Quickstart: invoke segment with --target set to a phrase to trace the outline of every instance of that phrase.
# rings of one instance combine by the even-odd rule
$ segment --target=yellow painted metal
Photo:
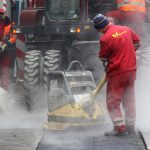
[[[95,112],[94,110],[92,118],[90,117],[92,116],[88,116],[90,115],[81,108],[83,107],[78,104],[71,105],[71,104],[66,105],[62,107],[51,112],[48,112],[48,116],[57,116],[66,117],[79,118],[77,117],[83,118],[81,117],[88,119],[96,119],[99,116],[103,116],[107,113],[106,112],[103,106],[96,103],[95,106]]]
[[[49,122],[44,124],[44,128],[48,130],[55,131],[62,131],[70,127],[80,127],[91,126],[103,124],[102,122],[91,122],[93,121],[86,123],[71,123],[67,122],[69,123],[57,122]]]
[[[106,112],[104,106],[102,104],[100,105],[97,103],[95,103],[95,111],[93,112],[93,116],[91,116],[86,112],[85,112],[79,104],[75,104],[73,105],[69,104],[62,107],[51,112],[48,112],[48,116],[65,118],[67,121],[67,117],[68,118],[75,121],[68,122],[66,121],[56,121],[58,122],[53,121],[49,121],[49,122],[44,124],[44,128],[50,130],[64,130],[69,127],[73,126],[77,127],[82,126],[88,126],[101,124],[104,123],[100,121],[99,118],[102,117],[104,118],[106,116]],[[83,119],[87,121],[85,122],[76,121],[76,119],[82,120]]]

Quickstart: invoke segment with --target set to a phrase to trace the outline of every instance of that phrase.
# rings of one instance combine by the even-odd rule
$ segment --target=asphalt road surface
[[[42,128],[34,128],[36,129],[29,128],[25,128],[23,129],[0,129],[0,150],[36,150],[37,145],[43,135],[43,131]]]

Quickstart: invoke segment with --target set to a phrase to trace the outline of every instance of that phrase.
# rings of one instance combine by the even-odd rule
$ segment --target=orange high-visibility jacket
[[[1,41],[5,43],[9,42],[10,44],[14,44],[16,41],[16,31],[12,29],[12,25],[9,19],[10,18],[6,18],[6,20],[5,21],[0,23],[1,28],[2,32],[1,30],[0,35],[1,33],[0,38],[1,36],[0,41]]]
[[[145,0],[117,0],[118,8],[120,10],[127,11],[131,11],[140,12],[146,14],[146,7]]]
[[[10,23],[9,25],[5,26],[4,28],[4,32],[3,36],[5,40],[5,37],[8,37],[8,41],[12,44],[14,44],[16,41],[16,31],[15,30],[11,30],[12,26]]]

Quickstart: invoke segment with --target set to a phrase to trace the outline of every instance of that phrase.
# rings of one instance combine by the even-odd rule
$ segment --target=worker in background
[[[6,16],[6,12],[2,9],[0,9],[0,86],[7,90],[8,90],[10,83],[10,75],[12,67],[13,59],[12,61],[15,51],[11,49],[9,48],[13,46],[14,46],[16,41],[16,34],[14,30],[12,29],[12,25],[10,20],[8,16]]]
[[[136,116],[135,103],[135,99],[134,86],[136,75],[136,50],[140,45],[140,39],[138,35],[134,33],[132,29],[126,26],[121,26],[110,23],[106,16],[102,15],[103,14],[99,14],[95,16],[93,21],[95,29],[103,35],[100,38],[100,46],[99,57],[101,61],[107,62],[106,75],[107,87],[106,98],[106,102],[109,114],[112,121],[113,122],[114,130],[110,132],[106,132],[105,135],[108,136],[123,136],[129,133],[130,134],[134,134],[135,132],[135,120]],[[120,108],[121,102],[124,109],[125,114],[125,118],[124,120],[123,115]]]
[[[143,25],[145,21],[146,15],[146,5],[145,0],[116,0],[118,6],[118,10],[112,11],[113,12],[108,12],[106,15],[108,18],[110,20],[116,24],[121,24],[126,25],[130,27],[135,30],[135,32],[139,34],[139,35],[143,35]]]
[[[10,1],[10,5],[11,9],[10,7],[11,11],[11,22],[16,22],[17,24],[17,16],[16,11],[17,13],[16,4],[14,0],[8,0]]]

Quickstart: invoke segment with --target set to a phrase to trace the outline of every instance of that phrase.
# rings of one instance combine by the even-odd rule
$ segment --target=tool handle
[[[106,81],[106,75],[104,75],[97,86],[95,91],[93,92],[92,99],[94,100],[98,94],[99,92],[103,87]]]

